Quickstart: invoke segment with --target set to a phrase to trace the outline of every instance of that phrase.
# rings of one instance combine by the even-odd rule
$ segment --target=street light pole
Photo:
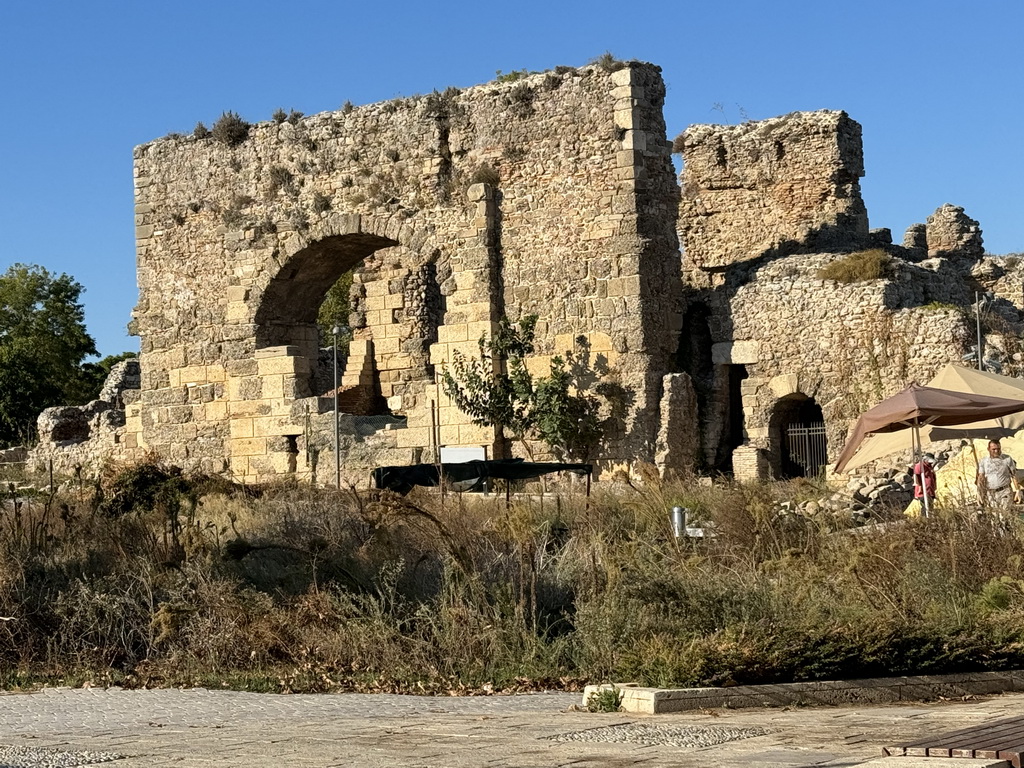
[[[334,325],[332,329],[333,338],[334,384],[334,447],[335,469],[335,482],[336,488],[340,489],[340,439],[338,401],[339,393],[338,352],[338,337],[341,330],[338,325]]]
[[[984,371],[983,356],[983,339],[981,325],[981,320],[980,316],[982,304],[980,292],[976,292],[976,321],[977,343],[977,362],[979,371]]]

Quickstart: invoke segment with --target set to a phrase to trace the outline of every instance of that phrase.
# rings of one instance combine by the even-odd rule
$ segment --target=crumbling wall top
[[[675,148],[683,154],[682,193],[680,220],[688,269],[720,269],[737,262],[753,259],[778,249],[826,250],[862,242],[868,235],[867,213],[860,195],[859,179],[864,173],[861,126],[844,112],[819,111],[799,113],[740,125],[698,125],[690,127],[676,141]]]

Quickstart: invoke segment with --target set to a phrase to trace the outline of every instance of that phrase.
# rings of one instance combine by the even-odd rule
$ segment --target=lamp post
[[[341,328],[336,324],[332,327],[333,343],[334,395],[334,448],[335,470],[335,482],[336,488],[340,489],[340,441],[338,404],[339,390],[338,355],[338,338]]]
[[[976,291],[976,321],[977,343],[977,355],[978,371],[985,371],[983,359],[984,353],[983,340],[980,315],[982,307],[982,299],[980,293]]]

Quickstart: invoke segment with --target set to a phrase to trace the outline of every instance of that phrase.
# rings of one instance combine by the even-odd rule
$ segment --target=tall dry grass
[[[601,491],[589,499],[571,490],[519,503],[421,490],[407,496],[289,486],[252,491],[182,477],[154,464],[111,472],[99,485],[52,497],[5,501],[0,519],[0,681],[8,686],[48,680],[116,681],[126,685],[197,684],[284,691],[383,690],[462,692],[577,685],[588,680],[635,680],[658,685],[711,685],[989,669],[1021,665],[1024,636],[1024,573],[1019,522],[977,519],[973,513],[895,522],[873,529],[845,530],[831,522],[779,514],[780,501],[815,493],[814,487],[781,484],[746,487],[665,485],[650,476],[643,487]],[[716,536],[700,540],[673,538],[668,509],[683,505]]]

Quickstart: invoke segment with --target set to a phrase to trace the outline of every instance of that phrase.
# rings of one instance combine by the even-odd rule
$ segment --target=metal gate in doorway
[[[814,477],[820,474],[824,466],[828,464],[826,431],[824,422],[817,422],[808,424],[792,423],[786,429],[786,443],[788,459],[803,470],[802,474],[806,477]]]

